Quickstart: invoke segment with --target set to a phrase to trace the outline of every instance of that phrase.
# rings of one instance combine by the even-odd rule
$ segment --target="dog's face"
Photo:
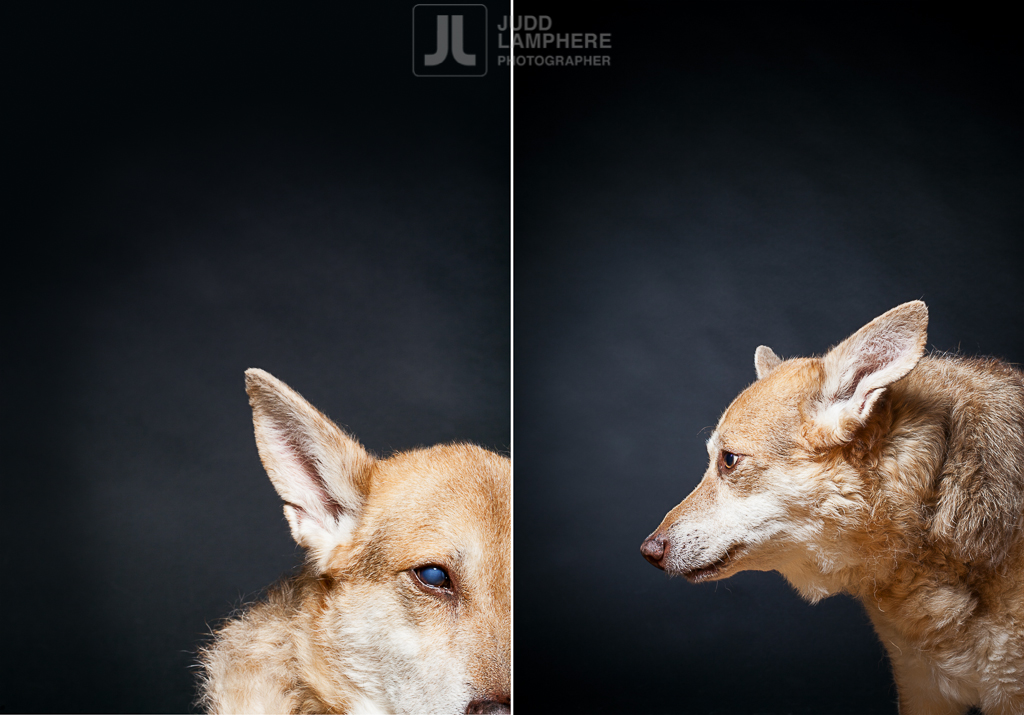
[[[247,373],[261,456],[273,483],[288,505],[284,508],[295,539],[309,550],[309,566],[322,584],[319,596],[303,616],[312,619],[314,661],[305,668],[319,697],[332,707],[353,711],[420,713],[508,712],[510,700],[511,537],[509,460],[475,446],[455,444],[405,452],[383,460],[372,459],[361,446],[279,381],[258,370]]]
[[[508,460],[473,446],[457,445],[405,453],[375,464],[363,517],[351,543],[337,547],[325,569],[341,583],[323,618],[326,627],[338,636],[327,640],[340,670],[384,675],[373,687],[382,690],[380,699],[393,712],[463,713],[508,704],[510,688],[510,484]]]
[[[820,502],[820,467],[799,438],[804,397],[818,377],[818,365],[812,360],[790,361],[743,392],[727,409],[707,443],[709,465],[697,489],[669,513],[645,545],[647,555],[655,539],[662,538],[664,546],[657,558],[647,557],[671,574],[680,574],[695,582],[720,579],[744,569],[769,570],[779,567],[802,537],[802,531],[817,528],[815,504]]]
[[[668,514],[640,549],[653,565],[696,582],[722,579],[742,570],[780,570],[797,585],[808,580],[799,576],[801,570],[827,571],[841,555],[819,548],[827,521],[840,514],[859,487],[857,472],[844,462],[843,449],[865,423],[887,386],[906,375],[919,360],[924,347],[927,313],[922,302],[901,305],[876,319],[821,358],[782,361],[764,346],[754,354],[758,379],[728,407],[708,441],[709,466],[698,488]],[[812,598],[823,596],[811,590],[804,593]]]

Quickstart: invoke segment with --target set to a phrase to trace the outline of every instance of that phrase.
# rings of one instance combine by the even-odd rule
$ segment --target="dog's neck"
[[[911,374],[891,387],[865,426],[836,458],[837,480],[856,485],[856,498],[845,503],[823,527],[827,536],[780,571],[811,602],[842,591],[861,599],[876,625],[899,623],[901,635],[914,639],[914,632],[936,634],[959,627],[980,605],[975,583],[998,565],[982,556],[967,557],[940,529],[943,479],[952,479],[950,465],[962,460],[964,450],[977,449],[975,444],[962,445],[951,438],[949,424],[970,408],[956,391],[936,389],[958,365],[952,361],[925,358]]]

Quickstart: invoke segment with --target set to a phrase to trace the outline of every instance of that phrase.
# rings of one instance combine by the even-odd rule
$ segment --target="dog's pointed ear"
[[[764,378],[776,369],[782,363],[782,359],[777,356],[770,347],[762,345],[755,350],[754,362],[757,378],[759,380]]]
[[[291,388],[265,371],[253,368],[246,371],[246,389],[250,400],[259,455],[271,481],[285,504],[284,510],[294,540],[309,551],[309,561],[321,572],[335,547],[348,542],[361,514],[367,493],[374,459],[356,440],[345,433]]]
[[[912,301],[896,307],[876,318],[831,350],[823,357],[824,382],[815,420],[820,431],[834,443],[848,441],[855,430],[865,422],[885,388],[903,377],[916,366],[922,356],[926,344],[928,314],[926,305],[920,301]]]

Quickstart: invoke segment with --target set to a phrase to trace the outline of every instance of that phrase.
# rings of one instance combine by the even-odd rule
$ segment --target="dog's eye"
[[[739,460],[739,456],[733,453],[723,451],[721,459],[723,466],[727,469],[731,469],[736,466],[736,465]]]
[[[442,568],[435,566],[424,566],[413,570],[417,578],[424,585],[435,588],[450,588],[451,582],[448,573]]]

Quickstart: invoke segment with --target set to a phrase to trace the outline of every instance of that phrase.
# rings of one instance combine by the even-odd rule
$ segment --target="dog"
[[[287,385],[260,369],[250,369],[245,374],[260,458],[281,499],[293,539],[307,550],[302,572],[272,588],[265,599],[226,623],[201,654],[202,678],[200,704],[211,713],[510,713],[511,696],[511,480],[510,459],[469,444],[440,445],[377,459]]]
[[[819,358],[781,359],[765,345],[755,351],[756,380],[729,405],[707,443],[710,462],[701,482],[641,545],[642,555],[657,567],[695,583],[721,580],[743,570],[777,570],[811,603],[843,591],[862,601],[892,662],[902,715],[962,713],[974,706],[991,715],[1024,714],[1024,374],[1002,361],[924,354],[928,316],[926,305],[916,300],[887,311]]]

